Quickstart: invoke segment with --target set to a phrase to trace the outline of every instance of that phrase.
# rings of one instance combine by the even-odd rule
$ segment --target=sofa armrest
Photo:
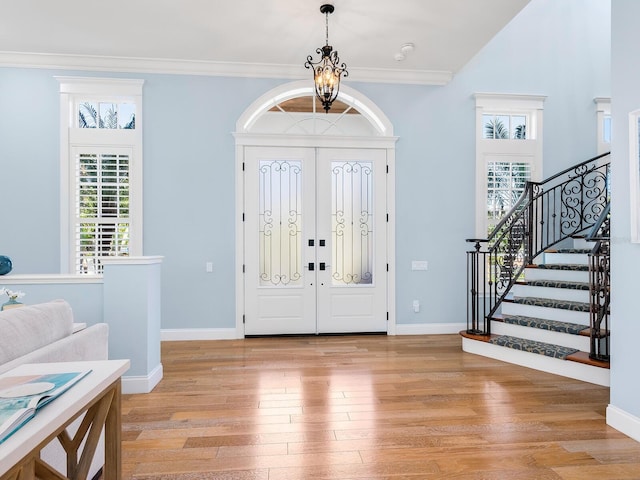
[[[0,373],[5,372],[22,364],[31,363],[68,362],[75,361],[104,360],[108,359],[108,325],[105,323],[99,323],[73,334],[52,343],[4,364],[0,366]]]

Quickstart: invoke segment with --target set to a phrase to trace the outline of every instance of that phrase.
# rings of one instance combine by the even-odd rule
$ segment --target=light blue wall
[[[27,304],[34,304],[47,302],[58,299],[64,299],[71,305],[75,322],[85,323],[89,326],[104,321],[103,310],[103,283],[64,283],[66,282],[41,284],[13,282],[8,284],[3,282],[0,286],[12,290],[25,292],[26,296],[21,301]],[[4,303],[6,296],[0,299],[0,303]],[[10,277],[1,277],[4,281]]]
[[[57,82],[52,76],[57,72],[0,68],[0,251],[12,258],[14,265],[14,271],[51,273],[59,271],[59,230],[60,216],[58,204],[59,190],[59,97],[56,93]]]
[[[612,7],[612,186],[613,197],[612,201],[611,312],[612,329],[611,348],[612,352],[611,369],[611,404],[640,419],[640,382],[638,378],[640,325],[638,309],[638,277],[640,270],[640,244],[630,243],[630,228],[629,135],[629,113],[640,108],[640,61],[636,47],[640,42],[640,30],[637,23],[640,18],[640,3],[636,0],[613,0]]]
[[[596,123],[594,97],[610,95],[610,2],[599,0],[534,0],[502,31],[445,87],[418,87],[358,84],[354,86],[374,100],[394,123],[394,133],[400,137],[397,146],[397,309],[398,323],[465,322],[465,252],[469,247],[463,240],[474,236],[475,166],[475,103],[472,94],[480,92],[546,95],[544,118],[544,177],[596,155]],[[411,259],[429,260],[428,272],[410,271]],[[419,299],[424,308],[418,315],[412,312],[412,299]]]
[[[161,319],[160,302],[161,280],[161,264],[159,260],[153,262],[140,264],[107,263],[104,267],[104,321],[109,324],[109,359],[129,358],[131,363],[127,376],[149,377],[154,369],[159,368],[161,361],[160,343]]]
[[[473,92],[517,93],[546,95],[544,133],[545,174],[549,174],[596,154],[594,96],[609,96],[609,2],[601,0],[534,0],[445,87],[371,84],[349,81],[349,85],[361,91],[379,105],[392,122],[399,139],[397,146],[397,317],[399,323],[460,323],[465,321],[465,238],[474,235],[475,141]],[[236,120],[254,99],[282,82],[276,80],[137,74],[119,75],[144,79],[144,255],[162,255],[162,328],[234,328],[234,162],[235,156],[233,135]],[[0,172],[3,176],[0,203],[20,213],[0,230],[0,253],[13,257],[16,273],[57,272],[59,260],[58,167],[58,85],[52,75],[119,76],[110,74],[2,68],[0,72]],[[412,272],[409,265],[413,259],[430,261],[428,272]],[[416,298],[424,307],[415,315],[410,306]],[[213,262],[214,272],[207,275],[204,268],[207,261]]]

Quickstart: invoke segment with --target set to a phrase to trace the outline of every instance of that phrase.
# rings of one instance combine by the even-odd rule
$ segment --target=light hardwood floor
[[[166,342],[161,345],[164,378],[151,394],[123,396],[123,479],[236,479],[240,480],[351,479],[607,479],[640,479],[640,444],[605,425],[605,410],[609,400],[609,389],[462,352],[459,335],[431,336],[347,336],[266,338],[222,341]]]

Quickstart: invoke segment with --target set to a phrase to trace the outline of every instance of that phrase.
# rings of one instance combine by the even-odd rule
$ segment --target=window
[[[526,182],[532,180],[540,180],[542,173],[542,110],[544,98],[539,96],[495,94],[476,94],[476,193],[476,235],[480,238],[486,238],[501,219],[514,205],[525,190]]]
[[[64,121],[61,125],[61,160],[62,182],[61,196],[62,212],[61,244],[62,272],[96,274],[102,271],[101,256],[142,255],[142,154],[141,101],[142,81],[131,80],[59,77],[61,93],[61,117]]]
[[[76,180],[74,227],[74,240],[76,255],[74,255],[74,271],[78,273],[98,273],[101,269],[99,258],[103,256],[119,256],[128,255],[130,224],[129,205],[130,201],[129,172],[131,152],[128,148],[118,151],[114,149],[97,150],[85,148],[74,149]]]
[[[81,101],[78,105],[78,128],[122,129],[135,129],[135,104],[127,103],[112,103],[85,101]]]
[[[487,230],[486,234],[489,235],[495,226],[517,201],[524,192],[526,184],[531,178],[531,163],[512,161],[489,161],[487,164]]]
[[[526,131],[527,117],[523,115],[493,114],[483,114],[483,139],[526,139]]]

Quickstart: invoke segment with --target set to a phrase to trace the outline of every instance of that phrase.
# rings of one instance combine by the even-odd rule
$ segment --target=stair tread
[[[570,355],[579,352],[578,349],[551,344],[507,335],[502,335],[491,339],[490,339],[488,343],[531,353],[541,354],[547,356],[564,360]]]
[[[515,303],[525,305],[553,308],[582,312],[590,312],[590,307],[589,303],[573,301],[552,299],[536,297],[515,297],[511,300]]]
[[[575,264],[547,264],[543,263],[538,265],[537,263],[536,268],[542,269],[555,270],[578,271],[589,271],[589,265]]]
[[[589,283],[585,282],[577,282],[554,280],[529,280],[524,283],[524,285],[543,287],[558,288],[562,288],[574,290],[582,290],[589,291]]]
[[[587,254],[591,252],[591,249],[587,248],[563,248],[555,250],[557,253],[561,253],[580,254]]]
[[[553,357],[572,362],[580,363],[596,367],[610,369],[610,362],[591,359],[588,352],[581,351],[576,349],[549,344],[541,342],[534,342],[546,348],[549,348],[549,351],[557,352],[562,351],[561,355],[565,358]],[[504,336],[492,334],[490,335],[484,335],[470,334],[463,330],[460,335],[469,339],[479,341],[509,348],[507,345],[498,345],[501,343],[507,343],[509,339],[497,340],[501,337],[508,337],[513,340],[526,342],[530,344],[535,343],[532,341],[511,336]],[[532,348],[532,353],[544,354],[542,351]],[[573,353],[564,354],[573,349]]]
[[[471,333],[465,330],[463,330],[458,333],[462,336],[469,339],[479,341],[486,342],[488,343],[492,338],[496,338],[498,336],[493,334],[487,335],[481,334]]]
[[[572,361],[585,364],[608,369],[610,368],[610,362],[606,361],[591,359],[588,352],[579,351],[575,353],[567,356],[566,360]]]
[[[583,330],[591,328],[587,325],[575,324],[575,323],[552,320],[516,315],[503,315],[501,320],[505,323],[524,326],[544,330],[579,335]]]

